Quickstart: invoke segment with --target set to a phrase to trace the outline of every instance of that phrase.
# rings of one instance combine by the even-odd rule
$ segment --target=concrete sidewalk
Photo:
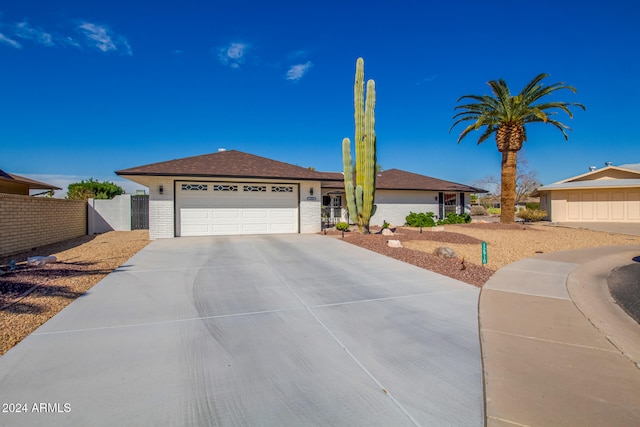
[[[541,255],[513,263],[496,272],[482,290],[479,305],[479,318],[485,380],[487,426],[544,426],[549,425],[574,426],[640,426],[640,326],[615,304],[609,294],[606,279],[612,269],[633,263],[632,259],[640,254],[640,245],[578,250]]]

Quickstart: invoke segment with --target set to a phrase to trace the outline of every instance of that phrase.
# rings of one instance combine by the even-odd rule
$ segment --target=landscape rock
[[[387,228],[382,230],[382,235],[389,236],[390,236],[394,235],[393,231]]]
[[[387,243],[388,246],[394,248],[402,248],[402,245],[400,240],[388,240]]]
[[[434,250],[434,255],[443,258],[454,258],[458,257],[454,250],[448,247],[439,247]]]
[[[27,265],[32,266],[41,266],[50,263],[55,263],[58,259],[54,256],[32,256],[34,257],[29,257],[27,260]]]

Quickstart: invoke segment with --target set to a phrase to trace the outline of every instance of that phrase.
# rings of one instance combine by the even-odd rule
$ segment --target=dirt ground
[[[93,236],[84,236],[39,248],[11,257],[0,259],[0,287],[0,356],[6,352],[30,333],[88,290],[103,278],[149,243],[148,231],[115,231]],[[57,262],[39,267],[28,267],[22,263],[29,257],[38,255],[47,256],[52,255],[57,258]],[[17,262],[16,271],[10,272],[8,266],[11,259]]]
[[[546,253],[591,247],[640,244],[640,237],[634,236],[560,227],[545,225],[536,225],[516,226],[512,229],[495,230],[488,224],[465,224],[463,225],[445,225],[444,229],[448,232],[465,234],[487,243],[487,262],[486,267],[495,270],[499,269],[515,261],[533,256],[538,253]],[[464,257],[466,261],[482,266],[481,243],[452,243],[446,245],[454,250],[460,259]],[[436,241],[426,240],[417,240],[404,243],[404,247],[431,253],[434,249],[442,244]]]
[[[422,233],[415,229],[398,227],[393,237],[376,234],[363,236],[356,232],[345,233],[345,241],[480,287],[490,278],[494,271],[512,262],[540,253],[599,246],[640,244],[640,237],[576,229],[536,225],[466,224],[462,225],[446,225],[442,231],[424,229]],[[0,259],[0,356],[123,263],[149,243],[148,231],[127,231],[82,237],[36,249],[16,256]],[[34,255],[52,255],[57,257],[57,262],[39,267],[27,267],[22,262]],[[445,259],[436,257],[431,253],[438,246],[447,246],[455,251],[459,258]],[[489,263],[483,266],[481,260],[481,241],[487,242]],[[385,241],[390,239],[400,240],[404,247],[399,249],[389,248]],[[8,271],[11,258],[19,263],[15,271]],[[328,234],[340,239],[340,233],[333,231]]]

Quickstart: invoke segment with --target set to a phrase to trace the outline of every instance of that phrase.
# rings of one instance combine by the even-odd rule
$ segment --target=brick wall
[[[175,229],[174,225],[175,221],[174,194],[174,181],[173,177],[152,177],[149,181],[149,233],[150,239],[171,238],[175,237]],[[161,185],[163,188],[163,194],[158,193]]]
[[[300,182],[300,233],[315,233],[321,231],[321,203],[322,199],[321,190],[321,183],[318,181]],[[314,192],[312,197],[310,193],[312,187]]]
[[[41,246],[85,235],[87,228],[87,206],[86,201],[33,197],[9,194],[0,194],[0,256],[7,256]]]

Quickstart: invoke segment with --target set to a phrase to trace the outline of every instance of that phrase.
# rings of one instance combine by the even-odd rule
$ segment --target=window
[[[208,185],[206,184],[182,184],[181,189],[184,191],[207,191],[208,189]]]
[[[266,186],[250,185],[245,185],[242,189],[246,192],[266,192],[267,188]]]
[[[213,186],[213,191],[228,191],[237,192],[238,190],[238,186],[236,185],[229,185],[217,184]]]
[[[458,213],[457,208],[457,193],[444,193],[443,197],[444,197],[443,203],[444,205],[444,213],[445,217],[448,213]]]
[[[272,192],[281,192],[292,193],[293,191],[293,187],[291,186],[272,186],[271,189]]]

